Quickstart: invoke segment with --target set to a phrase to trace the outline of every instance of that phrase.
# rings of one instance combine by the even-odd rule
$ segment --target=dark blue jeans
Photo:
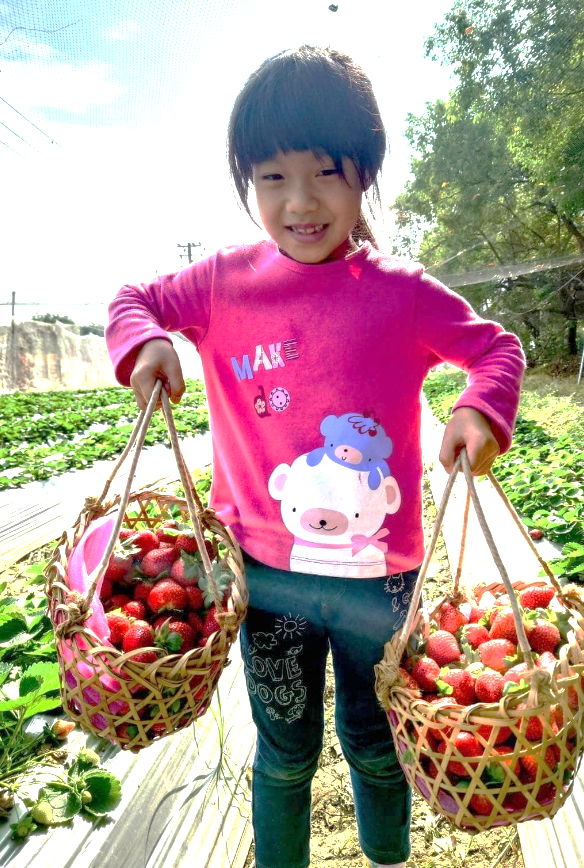
[[[252,784],[252,808],[257,868],[306,868],[309,864],[311,785],[321,751],[324,725],[324,692],[326,657],[331,649],[335,676],[335,723],[338,737],[350,770],[360,845],[368,859],[388,864],[407,860],[410,850],[410,792],[396,758],[388,722],[374,692],[374,665],[382,659],[384,644],[404,622],[417,571],[378,579],[342,579],[273,570],[246,556],[250,609],[241,629],[241,645],[252,712],[258,732]]]

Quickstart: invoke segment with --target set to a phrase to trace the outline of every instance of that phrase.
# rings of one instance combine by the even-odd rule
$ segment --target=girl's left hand
[[[489,420],[481,412],[470,407],[460,407],[454,411],[445,429],[439,457],[441,463],[447,472],[451,473],[456,459],[462,448],[466,447],[468,457],[471,470],[474,476],[486,474],[490,469],[500,450],[498,443],[493,433]]]

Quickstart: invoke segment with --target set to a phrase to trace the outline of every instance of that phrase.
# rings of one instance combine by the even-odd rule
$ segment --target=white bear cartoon
[[[372,578],[386,575],[387,529],[382,527],[387,514],[394,514],[400,508],[401,496],[397,481],[388,475],[374,491],[368,484],[368,472],[343,467],[325,455],[316,466],[309,466],[306,454],[293,461],[292,465],[282,463],[273,470],[268,483],[269,494],[275,499],[281,501],[281,514],[285,526],[295,536],[289,565],[292,571],[350,578]]]

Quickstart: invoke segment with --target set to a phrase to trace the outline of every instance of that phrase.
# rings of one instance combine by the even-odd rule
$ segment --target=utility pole
[[[192,249],[198,247],[202,246],[200,242],[198,243],[177,244],[177,247],[187,251],[188,252],[180,254],[180,258],[188,258],[189,265],[192,261]]]

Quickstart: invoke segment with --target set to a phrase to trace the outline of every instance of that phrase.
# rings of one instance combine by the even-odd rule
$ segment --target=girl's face
[[[338,173],[333,160],[326,155],[318,157],[311,151],[277,152],[272,158],[253,166],[253,180],[260,217],[265,229],[283,252],[296,261],[307,264],[315,264],[344,257],[356,246],[351,236],[361,208],[362,192],[360,180],[353,162],[345,157],[342,162],[344,177]]]

